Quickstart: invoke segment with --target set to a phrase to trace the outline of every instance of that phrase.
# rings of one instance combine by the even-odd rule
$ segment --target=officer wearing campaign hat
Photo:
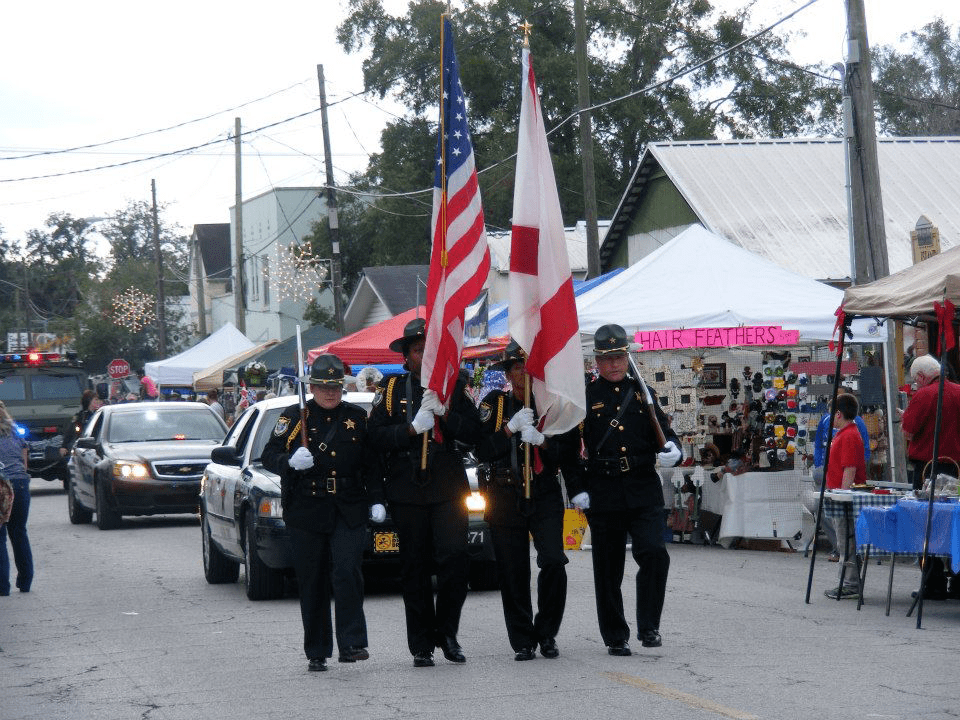
[[[625,329],[615,323],[599,327],[594,335],[594,351],[600,376],[586,387],[587,413],[581,431],[587,457],[567,483],[572,504],[586,512],[591,531],[596,600],[601,635],[611,655],[623,656],[632,654],[628,644],[630,629],[624,615],[621,588],[624,571],[624,550],[627,537],[631,539],[633,556],[639,567],[636,578],[637,636],[644,647],[658,647],[663,643],[658,629],[664,602],[669,560],[664,541],[665,519],[662,485],[654,464],[659,460],[661,467],[672,467],[682,459],[679,439],[670,426],[668,419],[653,396],[653,411],[667,443],[661,448],[650,414],[645,394],[639,382],[627,374],[629,341]]]
[[[366,622],[363,610],[363,580],[361,565],[365,547],[368,513],[376,523],[385,520],[382,478],[367,426],[366,410],[343,400],[344,365],[338,356],[327,354],[319,356],[299,381],[309,386],[311,397],[302,411],[296,402],[282,412],[261,456],[264,467],[280,475],[282,512],[291,541],[294,566],[297,577],[304,634],[304,649],[311,671],[326,671],[326,659],[332,656],[333,632],[330,610],[331,580],[335,607],[336,633],[340,663],[368,659]],[[307,443],[303,447],[301,430],[305,422]]]
[[[567,589],[563,529],[564,507],[558,472],[563,456],[574,463],[579,450],[579,431],[575,428],[576,444],[563,436],[546,438],[536,427],[536,406],[532,398],[530,407],[524,407],[525,369],[526,357],[518,342],[511,340],[496,367],[505,371],[511,387],[510,391],[494,390],[486,395],[479,406],[482,430],[476,453],[479,461],[486,463],[483,484],[487,503],[484,516],[490,527],[496,558],[508,638],[518,661],[534,660],[538,645],[543,658],[557,658],[560,653],[555,639],[562,621]],[[534,615],[531,599],[530,536],[537,552],[537,611]],[[525,456],[524,443],[533,447],[531,497],[525,498],[523,471]]]
[[[387,480],[386,495],[398,533],[408,646],[416,668],[434,666],[433,651],[437,646],[450,662],[461,663],[467,661],[457,639],[460,615],[467,593],[470,560],[467,548],[468,516],[465,502],[470,490],[459,442],[474,446],[480,427],[479,411],[466,392],[468,375],[461,372],[445,405],[433,391],[422,388],[421,369],[425,344],[425,321],[418,318],[407,323],[403,335],[389,344],[391,350],[403,353],[406,374],[390,376],[379,383],[368,423],[375,446],[382,455]],[[424,434],[427,438],[427,468],[421,469]],[[431,589],[434,570],[437,577],[436,600]]]

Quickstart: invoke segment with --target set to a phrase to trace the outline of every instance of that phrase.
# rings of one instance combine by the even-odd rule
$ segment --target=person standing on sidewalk
[[[577,446],[563,440],[564,436],[546,438],[536,428],[536,407],[524,408],[525,354],[516,341],[510,340],[503,359],[493,367],[504,371],[511,385],[511,391],[495,390],[486,395],[479,406],[482,429],[477,448],[478,461],[490,464],[485,485],[486,503],[485,518],[490,526],[501,590],[503,608],[509,640],[517,661],[534,660],[538,644],[543,657],[552,659],[559,656],[556,638],[563,616],[567,591],[566,558],[563,539],[564,504],[558,474],[562,450]],[[524,453],[522,442],[537,448],[531,453],[532,473],[531,498],[525,499],[523,477]],[[531,598],[530,536],[537,552],[537,614],[533,613]]]
[[[26,529],[30,504],[29,476],[27,471],[28,453],[27,445],[16,432],[13,426],[13,421],[4,404],[0,401],[0,462],[3,466],[3,473],[13,485],[14,497],[10,518],[6,524],[0,525],[0,596],[8,596],[11,590],[10,577],[10,564],[7,547],[7,536],[9,536],[17,571],[16,588],[25,593],[30,591],[34,574],[33,557]]]
[[[304,631],[304,651],[309,660],[309,671],[327,671],[326,659],[332,656],[333,634],[330,611],[331,583],[335,607],[336,635],[340,663],[369,659],[366,623],[363,608],[364,591],[362,560],[366,539],[368,514],[376,522],[383,522],[386,512],[383,503],[382,479],[374,450],[369,443],[366,410],[343,400],[344,366],[337,356],[326,353],[314,360],[309,375],[299,379],[308,384],[313,398],[307,402],[303,416],[298,405],[292,405],[281,414],[261,456],[264,467],[280,475],[283,518],[290,536]],[[302,446],[302,422],[306,425],[307,446]]]
[[[666,523],[662,483],[655,466],[658,459],[662,467],[673,467],[683,459],[679,439],[670,426],[667,417],[653,397],[653,411],[667,443],[661,447],[644,392],[638,380],[628,376],[628,339],[623,327],[609,323],[597,329],[593,341],[599,377],[586,387],[587,412],[581,433],[588,458],[576,481],[567,485],[574,506],[586,512],[591,535],[596,604],[601,635],[610,655],[622,656],[632,655],[628,643],[630,628],[625,618],[621,588],[625,566],[625,546],[629,535],[632,543],[632,555],[638,566],[636,577],[636,607],[637,636],[644,647],[659,647],[662,643],[659,627],[664,601],[670,559],[665,546]]]

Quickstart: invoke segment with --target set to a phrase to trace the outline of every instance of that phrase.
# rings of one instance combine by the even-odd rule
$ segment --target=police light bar
[[[24,353],[9,353],[0,355],[0,364],[11,366],[20,367],[63,366],[80,367],[81,363],[77,359],[76,354],[72,352],[64,354],[53,352],[41,352],[31,351]]]

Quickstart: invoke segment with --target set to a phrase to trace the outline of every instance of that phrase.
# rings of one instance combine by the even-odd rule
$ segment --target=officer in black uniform
[[[609,323],[595,332],[595,355],[600,376],[587,386],[587,413],[581,431],[588,458],[575,483],[568,484],[574,505],[585,511],[590,525],[596,602],[601,635],[611,655],[625,656],[631,654],[628,642],[630,631],[624,613],[621,589],[625,564],[625,546],[628,534],[632,543],[632,553],[636,562],[637,636],[644,647],[659,647],[662,643],[659,628],[670,560],[665,547],[665,518],[662,485],[655,467],[658,458],[662,467],[672,467],[682,459],[679,439],[670,427],[668,419],[653,397],[654,411],[667,442],[660,447],[642,388],[638,381],[628,376],[627,335],[622,327]]]
[[[398,533],[408,645],[416,667],[433,666],[432,652],[438,646],[449,661],[462,664],[466,660],[456,637],[468,582],[469,558],[467,550],[468,515],[465,501],[470,492],[462,455],[454,441],[475,445],[480,425],[478,410],[466,392],[464,373],[458,379],[447,410],[441,406],[435,392],[421,388],[420,372],[424,345],[425,320],[416,318],[406,325],[403,336],[390,343],[390,349],[404,354],[407,373],[387,378],[378,385],[369,424],[373,444],[385,457],[386,487],[385,492]],[[429,433],[427,469],[421,470],[423,433]],[[436,567],[437,591],[435,606],[431,575]]]
[[[555,639],[563,617],[567,586],[563,537],[564,504],[558,474],[562,451],[579,448],[579,433],[575,428],[577,443],[564,442],[564,436],[546,437],[536,429],[536,406],[524,408],[525,355],[516,341],[510,341],[502,361],[495,366],[504,370],[512,387],[510,392],[495,390],[486,395],[479,407],[482,426],[481,439],[477,446],[477,459],[489,465],[485,471],[486,519],[490,526],[501,589],[503,607],[509,640],[517,661],[534,660],[537,645],[545,658],[556,658],[560,654]],[[530,534],[537,552],[537,614],[533,614],[530,589]],[[523,442],[537,448],[531,452],[531,498],[525,499],[523,472],[525,457]]]
[[[365,409],[342,400],[344,368],[340,358],[330,354],[320,356],[313,362],[309,376],[299,378],[308,384],[313,397],[306,404],[307,447],[302,446],[300,405],[294,403],[281,414],[261,457],[265,467],[281,476],[283,517],[291,539],[304,631],[304,648],[311,671],[327,671],[326,659],[332,656],[332,629],[330,609],[332,556],[332,589],[335,607],[336,635],[340,662],[353,662],[369,658],[366,624],[363,609],[364,588],[361,564],[366,541],[368,507],[373,520],[381,523],[385,517],[382,476],[369,436]]]

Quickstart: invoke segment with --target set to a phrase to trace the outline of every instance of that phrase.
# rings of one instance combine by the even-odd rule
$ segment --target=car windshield
[[[184,408],[165,409],[145,408],[141,410],[129,411],[114,414],[109,425],[107,441],[113,443],[184,440],[208,440],[220,442],[225,434],[225,429],[216,416],[210,411],[204,408],[182,407]]]

